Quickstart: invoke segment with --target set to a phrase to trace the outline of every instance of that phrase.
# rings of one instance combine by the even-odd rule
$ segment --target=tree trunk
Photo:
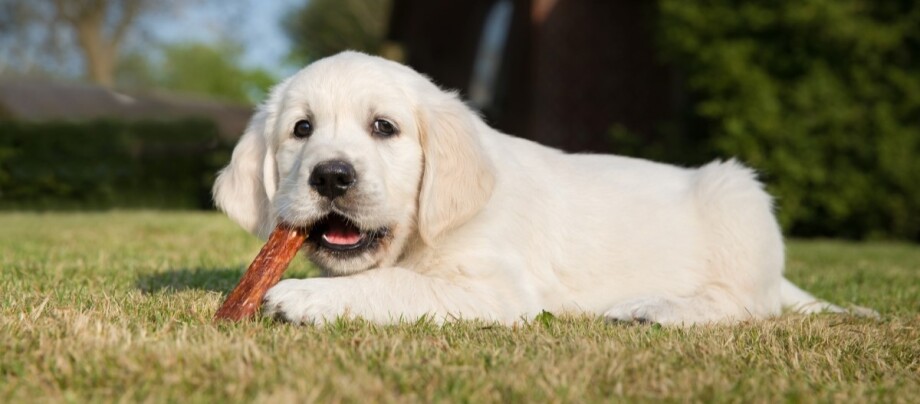
[[[118,54],[118,49],[124,37],[140,13],[155,1],[147,0],[54,0],[54,4],[60,20],[70,25],[76,35],[77,41],[84,57],[86,75],[89,80],[102,86],[110,88],[114,86],[115,66]],[[112,12],[119,17],[116,21],[108,21],[109,25],[107,28],[107,17],[114,7],[118,7],[118,12]]]
[[[115,59],[117,42],[103,38],[104,9],[100,8],[94,11],[84,18],[74,21],[74,29],[77,35],[77,39],[83,52],[87,77],[90,81],[108,88],[114,87]]]

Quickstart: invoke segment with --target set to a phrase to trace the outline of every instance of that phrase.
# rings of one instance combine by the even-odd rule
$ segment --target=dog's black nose
[[[315,166],[312,171],[309,179],[309,183],[319,194],[328,198],[333,199],[342,195],[356,182],[356,173],[353,166],[345,161],[337,160],[333,160],[320,163]]]

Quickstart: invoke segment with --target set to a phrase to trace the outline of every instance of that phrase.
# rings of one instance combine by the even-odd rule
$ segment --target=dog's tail
[[[780,297],[783,308],[799,313],[808,314],[824,312],[845,313],[845,309],[825,301],[820,300],[798,287],[787,279],[783,278],[780,287]]]
[[[868,308],[857,306],[853,306],[848,309],[841,307],[819,299],[798,287],[787,279],[783,278],[780,287],[780,297],[783,308],[797,313],[808,314],[827,312],[832,313],[847,313],[860,316],[877,318],[879,316],[876,311]]]

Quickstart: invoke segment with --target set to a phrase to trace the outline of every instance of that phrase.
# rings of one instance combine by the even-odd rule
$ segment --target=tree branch
[[[134,23],[146,4],[145,0],[124,0],[122,14],[120,19],[116,24],[111,36],[111,42],[114,47],[118,47],[123,39],[127,31]]]

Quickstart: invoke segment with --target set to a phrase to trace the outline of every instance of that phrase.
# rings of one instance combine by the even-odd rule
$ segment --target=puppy
[[[542,311],[598,314],[617,321],[645,321],[669,324],[728,322],[778,315],[784,306],[804,312],[842,309],[815,299],[783,278],[784,246],[771,201],[752,170],[732,160],[690,169],[612,155],[569,154],[492,130],[452,92],[445,92],[408,66],[352,51],[317,61],[276,86],[252,118],[227,167],[220,172],[213,191],[217,205],[248,231],[265,238],[278,221],[311,229],[302,251],[327,275],[319,278],[283,280],[267,293],[263,306],[265,313],[296,323],[321,323],[346,315],[381,323],[409,321],[425,316],[441,321],[449,319],[478,319],[507,323],[531,318]]]

